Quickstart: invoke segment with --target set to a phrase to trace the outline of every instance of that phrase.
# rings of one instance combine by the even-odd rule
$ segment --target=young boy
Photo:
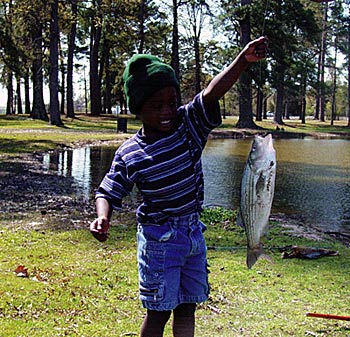
[[[138,116],[144,125],[139,132],[120,146],[115,155],[111,168],[102,181],[96,193],[96,202],[97,218],[90,225],[91,232],[101,241],[106,240],[110,223],[112,209],[120,209],[122,199],[137,185],[143,200],[136,213],[138,226],[138,261],[140,298],[147,311],[141,330],[141,337],[162,337],[164,328],[173,311],[173,336],[178,337],[194,337],[196,303],[207,300],[209,291],[205,241],[203,235],[206,226],[199,220],[203,201],[203,176],[201,162],[201,155],[211,130],[220,125],[221,119],[218,101],[232,86],[250,63],[263,59],[266,54],[266,39],[262,36],[248,44],[228,67],[213,79],[205,90],[200,93],[188,104],[177,108],[177,96],[179,84],[172,68],[151,55],[136,55],[129,61],[123,75],[125,93],[130,111]]]

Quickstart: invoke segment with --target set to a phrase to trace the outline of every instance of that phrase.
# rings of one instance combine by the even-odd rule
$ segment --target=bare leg
[[[196,304],[190,303],[185,303],[180,305],[174,310],[173,329],[173,337],[194,337],[195,325],[195,316]]]
[[[165,325],[169,319],[171,314],[171,311],[161,311],[147,310],[147,312],[141,328],[141,331],[140,336],[143,337],[162,337]]]

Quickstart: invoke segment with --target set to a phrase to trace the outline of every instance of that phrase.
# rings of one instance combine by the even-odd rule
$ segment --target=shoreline
[[[95,218],[95,205],[92,191],[88,198],[75,194],[73,177],[62,176],[51,170],[44,170],[42,162],[43,153],[34,153],[9,158],[5,161],[0,159],[0,217],[3,227],[8,229],[43,230],[67,230],[88,229],[90,222]],[[303,226],[302,219],[282,213],[272,213],[270,217],[271,227],[276,224],[284,229],[289,234],[294,237],[301,237],[319,242],[330,240],[340,242],[349,248],[350,236],[332,232],[324,232],[319,229]],[[138,202],[127,197],[123,203],[123,210],[112,221],[112,226],[118,226],[122,223],[133,225],[135,221],[135,212]]]
[[[95,213],[93,198],[93,191],[88,199],[76,195],[74,189],[74,183],[71,177],[58,176],[56,172],[44,169],[41,162],[44,154],[52,152],[88,146],[116,146],[123,143],[126,139],[132,137],[134,133],[116,133],[116,139],[83,139],[71,142],[57,143],[55,147],[47,150],[38,150],[28,153],[4,154],[0,155],[0,217],[10,228],[13,221],[18,221],[18,226],[34,223],[31,229],[37,229],[43,226],[48,227],[56,222],[54,228],[74,229],[87,227]],[[323,133],[313,132],[301,133],[287,132],[282,130],[252,129],[219,128],[212,131],[209,139],[221,139],[225,138],[236,139],[252,138],[256,134],[272,133],[274,139],[287,139],[312,137],[316,139],[343,139],[350,140],[350,133]],[[271,220],[275,219],[282,227],[289,228],[294,235],[309,235],[308,230],[297,220],[284,214],[271,214]],[[324,233],[314,228],[311,233],[317,237],[326,236],[349,246],[350,238],[339,233]],[[134,212],[136,205],[134,201],[126,201],[123,216],[133,219],[133,215],[127,214]],[[70,213],[80,213],[72,220]],[[25,224],[25,219],[29,214],[32,219]],[[6,213],[10,213],[10,220],[6,219]],[[7,130],[11,132],[18,132],[18,130]]]

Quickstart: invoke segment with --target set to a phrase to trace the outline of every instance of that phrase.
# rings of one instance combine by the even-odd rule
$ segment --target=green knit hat
[[[128,106],[131,113],[136,114],[140,112],[138,111],[146,100],[157,91],[165,87],[172,86],[179,90],[179,84],[174,71],[172,67],[164,63],[158,58],[154,56],[146,54],[135,54],[129,61],[123,73],[124,90],[126,97]]]

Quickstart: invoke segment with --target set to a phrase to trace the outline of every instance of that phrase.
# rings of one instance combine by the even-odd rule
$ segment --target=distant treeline
[[[33,118],[46,120],[55,125],[62,125],[61,114],[74,118],[77,106],[97,117],[102,113],[112,113],[112,107],[119,106],[122,110],[126,109],[121,76],[126,62],[134,53],[152,53],[172,65],[181,83],[181,101],[185,102],[205,87],[209,80],[229,63],[247,42],[261,35],[269,37],[269,55],[266,60],[250,67],[248,71],[241,76],[239,84],[225,96],[221,102],[223,114],[239,114],[238,127],[255,127],[254,119],[259,120],[266,117],[266,111],[273,111],[275,121],[280,124],[290,116],[299,116],[304,123],[307,114],[323,121],[329,115],[331,123],[339,116],[349,116],[350,40],[349,0],[323,2],[318,0],[216,0],[127,0],[49,0],[5,0],[0,3],[0,68],[2,72],[1,81],[7,92],[6,114],[27,113]],[[45,106],[43,96],[44,85],[48,85],[50,93],[49,107]]]

